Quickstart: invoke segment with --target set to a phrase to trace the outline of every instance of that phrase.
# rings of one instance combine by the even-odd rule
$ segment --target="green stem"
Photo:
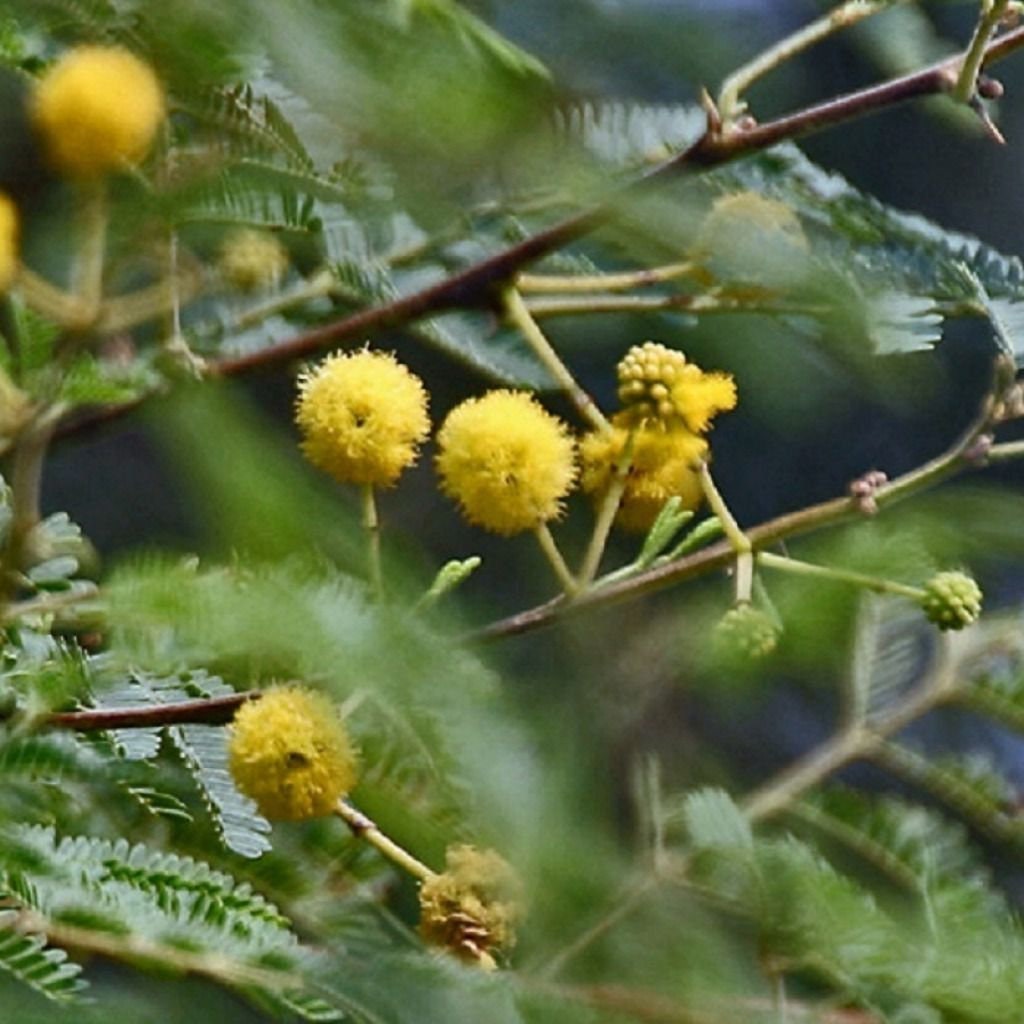
[[[875,0],[848,0],[838,7],[780,41],[728,76],[720,89],[717,106],[723,121],[727,124],[735,119],[746,108],[739,98],[754,82],[799,53],[837,31],[853,24],[881,10],[883,5]]]
[[[335,812],[348,826],[355,836],[365,841],[398,867],[422,882],[435,878],[438,874],[382,832],[372,820],[343,800],[339,800]]]
[[[774,569],[795,575],[846,583],[881,594],[888,594],[905,597],[919,603],[925,596],[923,589],[857,572],[813,564],[767,552],[759,552],[756,557],[759,566]]]
[[[622,919],[634,911],[653,892],[658,880],[652,875],[645,875],[629,883],[611,902],[611,906],[592,924],[581,933],[567,946],[553,956],[547,957],[536,973],[539,978],[548,979],[556,977],[570,960],[574,958],[605,934]]]
[[[868,745],[870,734],[860,726],[854,726],[834,736],[795,762],[769,782],[752,792],[743,802],[742,806],[749,820],[755,822],[771,817],[787,808],[792,802],[849,762],[863,755]]]
[[[535,321],[519,293],[513,287],[504,291],[504,306],[509,320],[522,334],[545,367],[570,399],[583,419],[594,428],[600,430],[610,430],[610,424],[587,393],[578,384]]]
[[[530,292],[560,294],[627,291],[660,283],[689,275],[696,268],[694,263],[686,261],[636,271],[619,273],[600,273],[588,275],[559,275],[521,274],[516,280],[516,288],[523,293]]]
[[[103,295],[103,279],[108,219],[107,188],[105,178],[84,183],[80,186],[79,203],[79,232],[72,274],[72,292],[82,301],[89,323],[93,322],[99,313]]]
[[[566,595],[572,597],[580,591],[580,585],[569,569],[546,523],[541,522],[536,528],[534,532],[540,547],[559,581]]]
[[[940,665],[924,683],[868,726],[862,723],[852,723],[747,796],[742,805],[751,823],[763,820],[785,810],[795,801],[830,775],[853,761],[873,756],[883,742],[938,706],[957,699],[961,691],[952,667],[947,661]]]
[[[634,434],[631,430],[621,454],[616,462],[608,488],[600,504],[593,531],[579,574],[579,583],[581,588],[586,589],[592,583],[597,573],[603,553],[628,482],[629,471],[633,455]]]
[[[766,300],[756,300],[712,294],[682,294],[649,296],[596,294],[531,299],[525,304],[533,317],[553,317],[573,315],[670,311],[699,315],[739,313],[762,313],[766,315],[792,315],[823,316],[827,311],[826,307],[816,304]]]
[[[378,600],[383,600],[384,592],[380,539],[380,526],[374,486],[370,484],[363,484],[361,490],[362,525],[366,534],[368,549],[368,571],[371,588]]]
[[[740,527],[717,488],[710,473],[708,465],[705,461],[700,468],[700,479],[703,492],[713,513],[720,521],[725,535],[730,545],[737,555],[748,554],[753,548],[750,540]]]
[[[1008,0],[991,0],[983,8],[965,55],[951,95],[957,102],[968,103],[974,98],[977,87],[977,80],[983,66],[988,45],[1008,6]]]
[[[113,960],[158,965],[163,969],[209,978],[218,982],[248,988],[285,992],[295,987],[295,972],[255,966],[218,951],[194,952],[135,933],[118,934],[74,924],[53,921],[34,911],[24,911],[13,926],[22,934],[44,934],[54,946],[70,948]]]
[[[337,285],[335,275],[327,268],[315,274],[312,278],[295,289],[277,296],[240,313],[232,323],[232,330],[243,330],[261,323],[269,317],[278,314],[303,303],[331,295]]]
[[[47,451],[64,408],[58,405],[49,407],[39,414],[33,423],[21,432],[14,448],[11,475],[12,515],[3,562],[8,573],[18,573],[24,566],[29,555],[28,540],[41,518],[40,499],[43,469]]]
[[[994,445],[986,454],[986,462],[993,464],[997,464],[1015,460],[1024,456],[1024,441],[1017,441],[1013,442],[1006,442]]]
[[[37,312],[67,329],[74,331],[85,330],[90,324],[92,315],[80,297],[63,291],[26,266],[20,265],[18,272],[16,286],[18,293],[28,306]]]
[[[666,562],[659,561],[648,569],[611,581],[603,580],[569,604],[557,599],[492,623],[472,635],[475,640],[491,640],[523,633],[545,626],[563,614],[579,612],[655,592],[726,566],[735,559],[736,552],[732,542],[711,545]],[[874,494],[875,503],[880,510],[933,486],[967,468],[976,467],[977,461],[966,457],[989,427],[989,398],[987,394],[982,411],[975,420],[947,450],[923,465],[879,487]],[[862,519],[864,514],[858,501],[846,495],[784,514],[750,528],[745,534],[755,549],[764,548],[789,538],[852,520]],[[1024,455],[1024,448],[1014,443],[993,448],[1004,461]]]

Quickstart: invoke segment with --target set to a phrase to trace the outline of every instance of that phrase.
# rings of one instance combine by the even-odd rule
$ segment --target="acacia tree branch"
[[[606,224],[621,206],[653,186],[678,177],[701,173],[788,140],[794,140],[915,99],[952,92],[960,76],[962,56],[958,54],[928,67],[873,86],[854,91],[759,125],[750,125],[723,133],[715,111],[703,136],[688,148],[623,188],[605,202],[574,215],[502,251],[429,286],[392,301],[373,306],[303,332],[282,343],[253,352],[211,360],[209,372],[226,376],[311,355],[331,344],[393,328],[453,308],[497,307],[500,288],[510,283],[522,269]],[[982,52],[979,72],[1024,47],[1024,25],[989,41]],[[139,406],[139,400],[119,406],[110,406],[74,420],[60,432],[66,434],[103,423]]]
[[[506,284],[523,268],[574,241],[610,220],[619,208],[653,186],[686,175],[701,173],[788,140],[793,140],[916,99],[951,92],[958,80],[962,58],[959,54],[921,70],[823,102],[763,124],[722,133],[713,116],[706,132],[689,148],[672,157],[602,203],[570,217],[435,284],[385,304],[375,306],[304,332],[282,343],[250,353],[213,360],[212,369],[221,375],[231,375],[261,366],[306,356],[328,345],[409,322],[448,309],[493,306],[497,289]],[[980,62],[981,70],[1024,46],[1024,25],[988,42]]]
[[[166,725],[192,723],[217,725],[230,722],[238,708],[246,702],[263,696],[260,691],[252,690],[223,696],[162,705],[119,708],[99,708],[49,714],[42,722],[49,727],[71,729],[78,731],[99,731],[123,728],[161,727]]]
[[[867,498],[860,487],[851,485],[849,494],[781,515],[742,532],[754,552],[789,538],[863,517],[964,471],[985,465],[990,451],[998,451],[1004,460],[1024,453],[1011,445],[992,447],[990,431],[994,424],[992,395],[1012,381],[1014,370],[1011,364],[998,359],[991,392],[986,393],[977,416],[955,442],[941,454],[891,481],[873,486]],[[663,562],[624,578],[596,582],[593,587],[569,600],[562,596],[490,624],[468,635],[471,641],[490,641],[521,634],[546,626],[563,617],[650,593],[728,566],[737,557],[734,545],[727,539],[686,555]],[[875,479],[874,471],[865,478]]]

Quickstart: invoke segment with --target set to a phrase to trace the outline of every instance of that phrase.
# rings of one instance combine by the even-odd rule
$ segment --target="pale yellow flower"
[[[458,502],[464,517],[471,523],[501,535],[510,535],[534,528],[560,515],[563,500],[576,481],[575,444],[564,424],[526,393],[498,390],[462,403],[450,413],[439,433],[436,463],[443,491]]]
[[[446,850],[446,870],[424,882],[420,890],[420,931],[427,942],[449,949],[457,955],[491,971],[497,966],[492,951],[509,950],[515,943],[515,930],[523,912],[522,885],[510,865],[494,850],[480,850],[471,845],[459,844]]]
[[[633,441],[632,458],[616,520],[617,525],[628,531],[643,532],[650,528],[667,500],[679,496],[683,509],[696,509],[703,497],[700,479],[700,463],[708,458],[708,442],[681,426],[671,429],[656,423],[632,429]],[[600,501],[610,486],[615,469],[622,457],[631,431],[626,417],[620,412],[613,419],[612,430],[591,432],[581,442],[582,490]]]
[[[266,817],[281,820],[300,820],[331,814],[339,799],[348,793],[357,782],[357,760],[355,751],[336,706],[322,694],[294,685],[271,688],[261,697],[243,704],[236,713],[229,732],[229,765],[232,776],[239,790],[253,799]]]
[[[71,49],[51,67],[38,83],[31,101],[31,115],[50,161],[57,170],[77,179],[97,177],[138,163],[147,155],[165,113],[164,95],[160,84],[151,66],[121,47],[86,45]]]
[[[430,425],[427,410],[427,395],[422,382],[391,354],[366,350],[353,353],[337,353],[300,377],[296,419],[303,435],[302,450],[311,463],[341,482],[393,486],[403,470],[415,461],[420,444],[427,438]]]

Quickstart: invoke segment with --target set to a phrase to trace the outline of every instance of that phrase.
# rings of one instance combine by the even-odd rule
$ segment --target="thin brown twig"
[[[700,173],[789,140],[793,140],[916,99],[947,93],[957,84],[962,56],[957,55],[920,70],[819,103],[763,124],[728,132],[708,131],[689,148],[667,160],[602,203],[574,215],[502,251],[425,288],[387,303],[367,308],[302,333],[282,343],[253,352],[212,360],[211,371],[224,376],[308,356],[332,344],[374,333],[453,308],[495,307],[499,289],[510,282],[522,269],[587,234],[608,221],[622,205],[653,186],[687,174]],[[1024,25],[1007,32],[987,44],[980,65],[984,69],[1024,46]],[[122,407],[108,407],[92,417],[78,417],[71,429],[77,430],[107,421],[139,404],[132,402]]]
[[[819,103],[760,125],[726,134],[707,130],[692,146],[661,164],[601,204],[574,215],[423,290],[318,327],[272,347],[214,362],[217,372],[228,375],[270,363],[305,356],[329,344],[365,334],[451,308],[489,306],[495,301],[495,290],[509,281],[524,267],[574,241],[608,221],[622,205],[654,186],[683,175],[703,172],[786,141],[796,139],[914,99],[947,93],[957,81],[961,56],[955,56],[918,71]],[[986,67],[1024,45],[1024,26],[1009,32],[987,46],[981,66]]]
[[[84,731],[99,731],[123,728],[160,727],[166,725],[192,723],[218,725],[230,722],[238,708],[244,703],[262,696],[260,691],[252,690],[223,696],[164,705],[116,708],[101,708],[51,713],[42,721],[46,726]]]

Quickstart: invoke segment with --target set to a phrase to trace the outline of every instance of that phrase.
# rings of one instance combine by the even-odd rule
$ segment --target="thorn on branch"
[[[717,106],[713,98],[706,88],[701,86],[699,102],[707,117],[706,136],[716,140],[722,136],[723,121]]]
[[[969,107],[977,116],[981,122],[986,134],[994,141],[1001,145],[1005,145],[1006,140],[1001,132],[992,119],[979,96],[975,95],[969,102]]]

